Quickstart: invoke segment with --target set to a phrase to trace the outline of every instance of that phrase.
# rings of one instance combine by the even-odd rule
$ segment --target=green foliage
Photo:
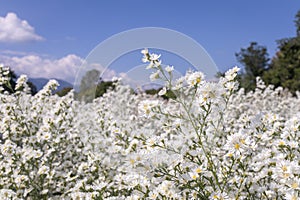
[[[295,18],[295,22],[294,20],[296,28],[297,36],[300,36],[300,10],[299,10],[296,15]]]
[[[248,91],[253,90],[256,84],[256,77],[260,76],[265,83],[274,85],[276,87],[280,86],[287,89],[295,95],[295,92],[300,90],[300,9],[295,16],[296,36],[294,37],[282,39],[277,41],[278,47],[278,51],[272,59],[270,64],[267,64],[269,60],[267,50],[264,46],[259,46],[256,42],[252,42],[249,47],[245,49],[241,49],[239,53],[236,54],[237,59],[245,68],[245,72],[239,75],[238,78],[240,85]]]
[[[245,48],[242,48],[239,53],[236,53],[235,55],[237,59],[244,67],[244,73],[243,73],[238,76],[238,80],[240,81],[240,86],[244,88],[245,88],[246,92],[254,89],[256,85],[256,77],[258,76],[262,76],[262,75],[267,68],[269,59],[268,57],[267,48],[263,46],[259,45],[255,42],[251,42],[249,47]]]
[[[27,84],[29,87],[32,95],[35,95],[38,91],[36,87],[32,82],[28,81]]]
[[[278,41],[279,50],[274,58],[273,58],[268,71],[264,73],[263,80],[268,84],[272,84],[276,86],[276,87],[281,86],[289,89],[293,93],[300,89],[300,34],[299,36]]]
[[[96,98],[101,96],[105,93],[106,93],[108,89],[114,89],[115,87],[114,82],[110,81],[101,81],[98,85],[97,83],[95,98],[96,96]]]
[[[148,89],[144,91],[146,92],[144,93],[152,95],[157,95],[160,89]]]
[[[61,97],[62,97],[68,94],[73,88],[69,87],[66,87],[56,92],[57,95]]]
[[[295,19],[296,31],[297,35],[294,37],[282,39],[277,41],[278,45],[278,51],[272,60],[268,71],[264,73],[263,80],[268,84],[272,84],[276,87],[281,86],[290,90],[294,95],[295,92],[300,90],[300,10],[296,13]]]
[[[245,73],[250,76],[257,77],[255,76],[260,76],[267,67],[269,59],[268,57],[267,48],[263,46],[258,45],[257,42],[251,42],[249,47],[245,49],[243,47],[240,52],[235,54],[239,62],[244,65],[245,69]]]

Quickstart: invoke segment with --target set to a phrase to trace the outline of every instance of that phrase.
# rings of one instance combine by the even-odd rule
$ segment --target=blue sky
[[[261,1],[257,0],[248,1],[232,0],[224,1],[218,0],[205,1],[201,0],[183,1],[162,1],[154,0],[150,1],[134,0],[122,1],[113,0],[101,1],[93,0],[87,1],[75,0],[0,0],[0,26],[6,18],[8,13],[15,14],[10,16],[10,20],[5,21],[11,25],[0,28],[0,63],[9,64],[18,73],[26,73],[33,77],[53,77],[66,79],[71,82],[78,67],[73,67],[82,61],[96,45],[117,33],[135,28],[148,27],[161,27],[171,29],[182,33],[194,39],[205,48],[221,71],[225,70],[238,64],[234,55],[242,47],[247,47],[251,41],[256,41],[260,44],[266,46],[271,57],[276,52],[276,40],[287,37],[295,36],[296,31],[293,20],[296,13],[300,8],[300,4],[296,1],[268,0]],[[21,25],[25,19],[27,23],[27,35],[12,37],[13,33],[9,32],[12,27]],[[122,71],[116,66],[115,71]]]

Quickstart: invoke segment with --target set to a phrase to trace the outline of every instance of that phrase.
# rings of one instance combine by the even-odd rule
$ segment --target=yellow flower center
[[[199,173],[198,174],[202,172],[203,171],[199,168],[198,167],[195,171],[197,172],[195,173]]]
[[[293,182],[295,183],[292,183],[291,187],[294,189],[297,189],[299,186],[297,182]]]
[[[191,178],[195,180],[197,177],[194,173],[191,177]]]
[[[285,165],[280,168],[285,172],[287,171],[287,165],[286,167]]]
[[[240,148],[240,144],[236,143],[234,146],[234,148],[238,150]]]
[[[135,162],[135,160],[134,159],[130,159],[130,163],[133,165]]]

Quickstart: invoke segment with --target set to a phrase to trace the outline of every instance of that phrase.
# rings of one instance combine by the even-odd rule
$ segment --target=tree
[[[295,22],[294,20],[295,23],[297,36],[299,37],[300,35],[300,10],[299,10],[296,15],[295,18]]]
[[[294,37],[282,39],[277,41],[278,47],[278,51],[275,56],[272,60],[268,71],[264,73],[263,80],[268,84],[272,84],[276,87],[281,86],[290,90],[293,94],[300,89],[300,9],[295,16],[295,22],[297,33],[298,34]]]
[[[102,81],[98,84],[97,84],[95,96],[95,98],[102,96],[103,94],[107,92],[108,89],[114,89],[115,87],[114,82],[112,81]]]
[[[292,38],[285,39],[278,41],[278,46],[279,50],[274,58],[273,58],[268,71],[264,73],[263,80],[268,84],[272,84],[276,87],[281,86],[289,89],[293,93],[300,89],[300,34],[299,36]]]
[[[240,75],[239,75],[238,79],[240,79],[241,87],[245,88],[246,91],[252,90],[255,88],[256,84],[256,77],[258,76],[262,76],[264,72],[268,67],[269,58],[268,57],[267,48],[263,46],[259,45],[255,42],[251,42],[249,47],[245,49],[243,47],[240,51],[240,52],[235,54],[236,57],[239,63],[240,62],[244,67],[244,71],[245,72]]]

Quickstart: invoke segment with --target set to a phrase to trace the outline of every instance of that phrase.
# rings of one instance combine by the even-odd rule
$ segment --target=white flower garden
[[[0,199],[204,199],[285,199],[296,200],[300,198],[300,96],[294,97],[283,89],[265,85],[259,78],[256,91],[245,94],[243,90],[237,91],[238,85],[235,78],[239,69],[234,67],[216,82],[207,82],[201,72],[189,72],[183,77],[173,81],[172,73],[174,68],[169,66],[164,70],[161,65],[160,56],[143,51],[143,61],[149,63],[148,70],[154,70],[151,79],[161,79],[165,81],[165,87],[158,94],[163,95],[170,90],[175,96],[166,101],[162,98],[143,94],[133,94],[129,86],[124,86],[118,82],[114,91],[110,91],[100,98],[95,99],[91,104],[74,100],[73,92],[61,98],[50,93],[57,85],[57,81],[51,81],[35,96],[29,95],[25,76],[21,76],[17,82],[16,93],[8,94],[1,90],[0,99],[0,132],[2,136],[0,143]],[[8,80],[6,67],[0,66],[0,85],[7,84]]]

